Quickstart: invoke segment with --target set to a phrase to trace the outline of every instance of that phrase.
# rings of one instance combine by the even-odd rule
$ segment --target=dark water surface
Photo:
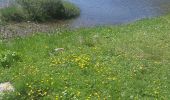
[[[77,27],[81,26],[85,26],[104,25],[112,25],[126,23],[134,21],[139,19],[163,15],[169,13],[170,13],[170,0],[68,0],[71,2],[77,5],[81,10],[81,15],[71,23],[71,26]]]

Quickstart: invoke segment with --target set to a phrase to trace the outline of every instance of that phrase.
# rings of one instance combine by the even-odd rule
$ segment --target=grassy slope
[[[23,99],[38,98],[51,99],[58,98],[62,99],[75,98],[84,100],[85,99],[91,99],[95,100],[100,98],[109,100],[118,99],[141,99],[145,100],[158,99],[168,100],[170,97],[170,25],[170,16],[168,16],[159,18],[139,21],[135,23],[128,25],[109,27],[99,27],[87,29],[78,29],[74,31],[65,31],[61,34],[49,35],[37,35],[21,39],[12,40],[5,43],[0,43],[0,51],[9,50],[19,52],[22,56],[22,62],[14,65],[10,68],[0,68],[0,82],[9,81],[13,83],[16,88],[17,93],[11,94],[11,98],[18,98]],[[59,52],[54,54],[53,49],[62,47],[60,48],[65,48],[65,52]],[[49,55],[50,51],[52,55]]]

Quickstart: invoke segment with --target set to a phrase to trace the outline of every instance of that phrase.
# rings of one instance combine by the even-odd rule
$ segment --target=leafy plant
[[[6,51],[1,53],[0,56],[0,63],[2,66],[2,67],[6,68],[7,67],[11,67],[13,63],[14,63],[18,61],[19,61],[20,57],[16,52],[13,52],[9,50]]]

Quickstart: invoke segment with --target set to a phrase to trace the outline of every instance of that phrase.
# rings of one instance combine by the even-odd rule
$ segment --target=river
[[[77,5],[81,10],[81,15],[70,24],[75,27],[84,26],[104,25],[111,25],[127,23],[131,22],[144,18],[149,18],[157,16],[160,16],[165,14],[170,13],[170,0],[68,0],[71,2]]]

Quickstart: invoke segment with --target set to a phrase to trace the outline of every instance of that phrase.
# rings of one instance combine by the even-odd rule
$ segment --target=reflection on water
[[[81,14],[80,17],[73,21],[71,24],[74,27],[84,26],[103,25],[110,25],[125,23],[133,21],[139,19],[148,17],[159,16],[163,14],[170,13],[170,0],[68,0],[71,2],[77,5],[78,5],[81,10]]]

